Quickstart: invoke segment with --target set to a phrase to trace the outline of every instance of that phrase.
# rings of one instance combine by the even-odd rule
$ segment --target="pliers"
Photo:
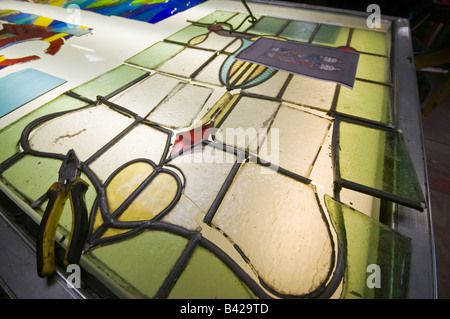
[[[88,216],[85,201],[85,194],[89,186],[84,180],[80,178],[80,162],[72,148],[65,157],[59,171],[59,179],[47,191],[46,196],[49,200],[39,226],[38,235],[36,244],[37,269],[39,277],[47,277],[54,273],[55,269],[55,240],[56,230],[66,202],[69,197],[72,208],[72,227],[63,262],[65,267],[71,264],[78,264],[82,253],[87,236],[89,227],[88,222]]]

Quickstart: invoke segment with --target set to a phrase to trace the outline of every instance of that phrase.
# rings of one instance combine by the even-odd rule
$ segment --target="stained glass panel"
[[[402,286],[379,294],[367,290],[362,276],[369,262],[388,267],[392,276],[385,282],[393,287],[400,275],[398,265],[409,266],[396,253],[398,249],[408,249],[407,243],[371,220],[362,218],[348,207],[325,195],[329,193],[351,202],[374,220],[380,216],[380,197],[421,210],[424,204],[424,198],[402,136],[397,129],[394,103],[395,87],[391,80],[390,33],[365,31],[365,19],[326,19],[320,15],[304,15],[306,22],[286,17],[280,12],[256,14],[257,22],[253,24],[243,8],[235,12],[218,1],[214,9],[207,3],[167,22],[175,32],[155,35],[148,44],[143,43],[121,65],[75,88],[0,131],[0,180],[15,194],[29,205],[42,196],[49,187],[49,177],[56,179],[63,155],[73,147],[81,160],[82,177],[89,185],[86,201],[90,216],[90,229],[81,264],[120,297],[148,298],[304,298],[402,296]],[[236,60],[235,56],[260,37],[276,38],[335,47],[350,46],[360,52],[355,87],[351,90],[332,83],[279,71],[253,63]],[[118,14],[139,20],[152,21],[174,14],[164,10],[125,11],[128,4],[120,0],[116,6],[102,7],[103,2],[95,1],[90,9],[106,15]],[[67,237],[71,228],[70,204],[66,206],[58,231]],[[33,206],[35,219],[41,215],[45,202]],[[38,19],[34,23],[44,25],[48,20]]]

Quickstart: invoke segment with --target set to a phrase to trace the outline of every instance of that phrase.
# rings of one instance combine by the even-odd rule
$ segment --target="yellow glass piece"
[[[390,64],[389,60],[385,57],[376,56],[372,55],[364,54],[360,54],[357,71],[356,74],[356,78],[364,79],[373,81],[377,82],[386,83],[386,84],[390,82]]]
[[[108,203],[112,214],[136,189],[153,171],[153,167],[149,164],[144,162],[139,162],[133,164],[126,167],[115,176],[111,181],[106,190],[107,193]]]
[[[53,22],[54,20],[52,19],[40,16],[39,16],[33,24],[36,25],[43,26],[47,26]]]
[[[133,202],[125,212],[120,216],[118,220],[123,221],[132,221],[149,220],[155,217],[167,207],[175,198],[177,191],[177,184],[175,179],[173,176],[166,173],[158,173],[154,179],[138,197]]]
[[[382,55],[389,56],[388,47],[388,41],[386,33],[382,32],[367,30],[355,29],[353,32],[351,41],[350,46],[359,51]]]
[[[353,89],[341,87],[336,107],[336,111],[347,114],[383,123],[392,123],[393,119],[391,96],[391,88],[387,86],[361,81],[356,81]]]
[[[231,96],[232,95],[228,94],[222,98],[219,102],[221,102],[221,104],[228,102],[227,104],[217,110],[219,110],[219,112],[217,112],[213,118],[213,119],[215,126],[221,122],[223,118],[228,112],[237,99],[238,99],[239,95],[235,95]]]
[[[60,38],[62,38],[70,34],[66,33],[59,33],[57,34],[56,34],[48,38],[44,39],[44,41],[51,42]]]

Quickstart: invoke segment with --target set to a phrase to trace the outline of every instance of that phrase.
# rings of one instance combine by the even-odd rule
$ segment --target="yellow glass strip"
[[[236,81],[240,74],[246,70],[246,68],[251,64],[248,62],[244,62],[234,74],[232,77],[229,81],[230,84],[232,84]]]
[[[44,39],[44,41],[51,42],[52,42],[60,38],[62,38],[70,34],[67,33],[59,33],[55,35],[48,38]]]
[[[2,56],[0,56],[0,62],[1,62],[6,60],[7,59]]]
[[[257,69],[255,71],[249,78],[247,81],[249,82],[258,76],[262,73],[267,69],[265,66],[258,65]]]
[[[243,63],[244,65],[244,61],[238,60],[236,60],[231,67],[230,72],[229,70],[229,75],[235,75],[236,72]]]
[[[238,81],[235,85],[238,86],[243,84],[252,73],[253,71],[259,67],[259,65],[255,64],[251,64],[247,71],[244,74]]]
[[[200,124],[196,126],[196,128],[205,126],[206,125],[211,122],[211,121],[216,114],[218,115],[220,111],[217,111],[223,108],[229,102],[232,97],[231,93],[226,92],[214,105],[215,106],[211,107],[203,117],[199,123]]]
[[[49,26],[54,20],[52,19],[40,16],[33,24],[35,25],[42,26]]]
[[[221,109],[214,119],[215,126],[217,126],[218,122],[219,124],[223,118],[228,112],[239,96],[240,95],[234,95],[230,101]]]

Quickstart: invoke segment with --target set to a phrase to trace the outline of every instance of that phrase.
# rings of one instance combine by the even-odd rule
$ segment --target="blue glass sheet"
[[[66,82],[65,80],[43,72],[30,68],[24,70],[12,73],[1,78],[0,79],[0,118],[12,111],[51,90]]]

